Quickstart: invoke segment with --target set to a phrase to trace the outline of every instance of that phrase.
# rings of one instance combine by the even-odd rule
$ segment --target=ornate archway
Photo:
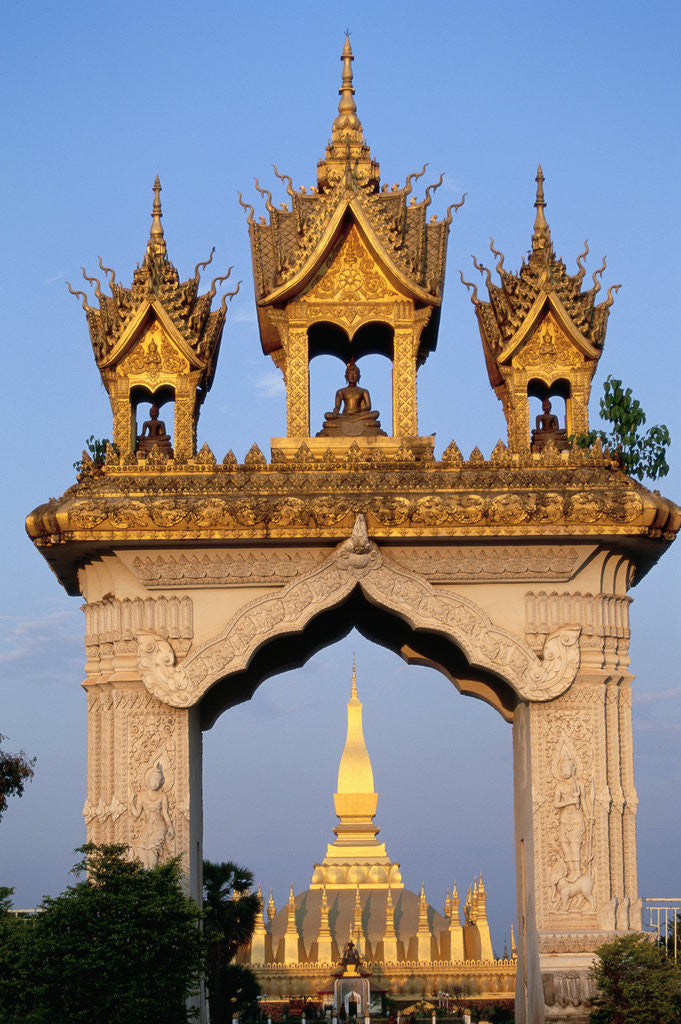
[[[261,344],[285,375],[288,436],[273,440],[271,461],[254,445],[240,464],[230,450],[220,463],[207,445],[196,452],[196,421],[216,368],[227,299],[210,311],[219,278],[199,297],[199,265],[184,284],[167,256],[157,181],[148,250],[128,289],[110,279],[110,297],[96,284],[97,307],[84,301],[95,357],[114,410],[114,442],[101,466],[84,457],[78,484],[29,515],[26,529],[69,593],[85,598],[88,719],[88,785],[84,813],[90,841],[125,843],[147,862],[182,853],[192,893],[201,891],[201,735],[222,707],[246,699],[267,674],[309,654],[337,610],[346,623],[358,618],[405,657],[434,665],[460,687],[495,706],[513,728],[518,929],[517,1019],[521,1024],[588,1019],[589,970],[595,947],[613,935],[641,927],[641,906],[637,888],[627,589],[661,556],[681,525],[681,509],[627,477],[598,443],[588,452],[566,448],[547,413],[540,444],[530,451],[528,383],[566,381],[573,429],[587,429],[589,387],[603,344],[612,295],[596,305],[599,283],[582,292],[584,266],[572,277],[554,254],[539,171],[531,255],[516,276],[497,263],[501,287],[487,278],[490,302],[473,297],[488,371],[508,420],[508,446],[500,441],[487,460],[476,447],[466,461],[453,441],[436,461],[432,436],[418,436],[417,370],[436,347],[451,207],[443,219],[426,217],[435,186],[410,199],[418,173],[387,193],[355,112],[350,43],[346,39],[339,111],[314,190],[296,190],[284,174],[291,205],[275,206],[264,189],[269,223],[248,206]],[[349,379],[334,437],[311,437],[309,419],[309,326],[321,321],[342,326],[348,351],[362,324],[380,322],[392,331],[393,435],[387,438],[363,429],[378,414]],[[140,445],[131,426],[131,394],[154,393],[163,384],[175,393],[174,445]]]

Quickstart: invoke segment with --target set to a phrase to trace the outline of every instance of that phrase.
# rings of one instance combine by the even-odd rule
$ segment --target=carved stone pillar
[[[179,378],[176,386],[174,420],[174,432],[173,443],[175,456],[190,458],[196,454],[196,450],[197,396],[197,387],[200,376],[196,371]]]
[[[524,1007],[525,1016],[516,1016],[519,1021],[589,1021],[588,1001],[594,990],[589,974],[595,948],[618,933],[639,928],[641,916],[637,890],[634,835],[635,798],[630,731],[629,677],[614,678],[605,671],[591,668],[587,663],[567,693],[548,704],[530,704],[518,711],[514,725],[516,763],[517,845],[519,908],[519,964],[516,1014]],[[528,977],[537,943],[546,1017],[539,1017],[536,978]],[[536,918],[536,933],[532,925],[532,901]],[[531,776],[531,807],[528,790]]]
[[[308,336],[306,326],[290,325],[288,331],[288,343],[286,363],[287,419],[287,435],[297,437],[310,437]]]
[[[196,708],[178,709],[163,704],[145,690],[141,683],[122,686],[100,683],[85,683],[88,696],[88,786],[84,812],[88,842],[125,844],[147,867],[180,855],[191,895],[196,899],[200,897],[202,814],[201,790],[202,736]]]
[[[137,630],[156,629],[169,636],[181,657],[190,648],[193,631],[193,605],[187,595],[181,598],[111,599],[85,604],[86,629],[87,678],[84,684],[88,701],[88,745],[87,796],[83,810],[89,842],[125,844],[147,867],[180,854],[190,893],[198,899],[201,885],[202,806],[202,735],[197,707],[185,709],[169,706],[148,692],[140,677],[137,662]]]
[[[110,402],[113,415],[113,443],[118,447],[121,457],[135,452],[136,439],[133,422],[132,408],[130,403],[129,384],[127,377],[120,375],[111,374],[108,378],[109,382],[108,386]]]
[[[414,351],[414,326],[397,327],[394,332],[393,377],[393,433],[395,437],[418,437],[417,412],[416,366]]]

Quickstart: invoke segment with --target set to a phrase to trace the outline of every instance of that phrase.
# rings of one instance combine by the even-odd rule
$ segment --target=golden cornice
[[[364,513],[371,538],[406,543],[442,539],[507,543],[507,539],[548,541],[563,537],[611,541],[632,550],[640,574],[653,564],[681,526],[681,508],[626,477],[603,454],[572,451],[510,454],[500,441],[488,461],[476,449],[465,462],[452,444],[439,461],[418,458],[405,446],[393,455],[367,454],[354,444],[343,454],[313,455],[304,443],[292,460],[280,456],[269,463],[255,445],[240,465],[230,452],[220,464],[205,445],[197,457],[179,462],[156,457],[153,466],[118,464],[112,452],[103,474],[85,478],[59,498],[37,508],[27,519],[27,533],[47,558],[70,593],[77,593],[76,572],[82,561],[114,546],[237,544],[253,541],[331,545],[348,536],[357,514]]]

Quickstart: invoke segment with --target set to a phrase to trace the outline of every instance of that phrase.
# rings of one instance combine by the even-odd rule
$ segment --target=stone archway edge
[[[472,667],[490,671],[507,682],[522,700],[537,702],[552,700],[566,691],[574,680],[580,664],[579,627],[568,626],[554,632],[546,640],[542,658],[538,657],[524,641],[509,631],[496,626],[479,606],[461,595],[438,591],[421,577],[389,560],[368,536],[365,518],[359,513],[350,538],[340,544],[322,564],[273,595],[263,596],[238,609],[224,630],[200,646],[179,665],[172,645],[158,634],[144,631],[137,632],[137,659],[141,677],[148,691],[167,705],[184,708],[195,705],[216,681],[246,668],[253,654],[266,642],[282,635],[301,632],[315,616],[341,603],[357,585],[369,601],[403,618],[412,628],[434,632],[450,640],[461,650]]]

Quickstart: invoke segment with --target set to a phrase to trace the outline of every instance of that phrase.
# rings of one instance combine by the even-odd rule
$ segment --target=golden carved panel
[[[523,369],[537,368],[546,376],[555,379],[557,369],[580,367],[584,362],[584,358],[554,319],[549,313],[544,319],[529,339],[513,359],[513,365]]]
[[[318,278],[301,300],[305,302],[328,302],[341,303],[372,302],[404,298],[389,283],[376,264],[376,260],[369,251],[361,236],[357,226],[353,224],[345,237],[333,251],[326,261]]]
[[[130,376],[140,376],[152,381],[164,372],[175,374],[187,373],[191,368],[188,359],[182,355],[170,340],[158,321],[154,321],[117,367],[117,373]]]

